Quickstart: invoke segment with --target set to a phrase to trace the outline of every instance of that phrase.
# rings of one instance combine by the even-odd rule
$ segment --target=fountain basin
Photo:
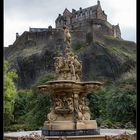
[[[66,130],[69,132],[65,132],[71,134],[75,132],[74,136],[75,134],[76,136],[79,132],[81,135],[85,133],[85,131],[89,130],[89,133],[86,134],[92,133],[92,135],[97,134],[95,135],[99,134],[99,130],[97,129],[97,125],[96,120],[90,120],[90,112],[88,107],[85,102],[85,96],[90,92],[99,89],[102,84],[101,82],[95,81],[79,82],[71,80],[57,80],[53,81],[50,81],[43,85],[38,86],[39,90],[41,90],[44,94],[48,95],[48,94],[52,96],[52,99],[54,104],[51,109],[51,111],[48,115],[48,120],[44,122],[44,126],[42,132],[43,135],[47,134],[48,135],[52,135],[58,133],[61,135],[62,132]]]
[[[55,81],[50,81],[48,82],[44,85],[42,85],[38,86],[39,90],[41,90],[43,93],[48,94],[58,94],[56,93],[63,94],[64,92],[67,93],[72,93],[76,92],[78,94],[82,94],[82,93],[86,94],[87,93],[98,89],[102,84],[101,82],[96,81],[80,82],[76,82],[72,80],[57,80]]]

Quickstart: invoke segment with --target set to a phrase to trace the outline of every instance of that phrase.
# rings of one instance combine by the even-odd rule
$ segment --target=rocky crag
[[[86,81],[90,80],[111,81],[115,81],[123,74],[130,71],[136,67],[136,43],[129,41],[127,41],[110,36],[104,35],[98,31],[93,33],[96,34],[96,38],[91,35],[86,33],[79,30],[71,30],[72,40],[72,48],[74,52],[82,62],[82,80]],[[7,47],[4,51],[5,59],[9,61],[11,69],[16,69],[19,78],[16,82],[18,89],[27,89],[31,87],[37,80],[51,72],[54,72],[54,58],[59,52],[63,52],[65,48],[64,41],[63,30],[59,29],[51,29],[51,30],[40,32],[29,32],[25,31],[11,46]]]

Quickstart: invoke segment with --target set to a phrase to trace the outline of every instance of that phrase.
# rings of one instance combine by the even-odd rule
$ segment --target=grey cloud
[[[14,0],[14,2],[13,4],[13,0],[5,0],[4,9],[5,7],[5,14],[6,16],[10,16],[15,17],[16,15],[16,18],[30,20],[28,19],[32,20],[39,19],[37,20],[49,18],[56,18],[58,15],[58,13],[62,13],[65,8],[67,8],[71,11],[72,8],[76,8],[76,9],[80,7],[81,6],[85,6],[85,8],[87,4],[86,1],[77,0],[73,1],[63,0],[62,1],[58,0],[48,0],[50,1],[42,0],[31,0],[33,1],[27,0]],[[78,5],[75,3],[79,3]]]
[[[121,31],[122,31],[122,37],[124,40],[128,40],[136,42],[136,29],[131,27],[123,27]]]

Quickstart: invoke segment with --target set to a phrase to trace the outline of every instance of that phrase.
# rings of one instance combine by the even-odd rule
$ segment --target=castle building
[[[88,32],[92,30],[94,32],[96,29],[105,35],[109,35],[117,38],[121,38],[121,33],[119,25],[111,25],[107,20],[107,16],[103,10],[102,11],[101,5],[99,0],[98,0],[96,5],[83,9],[80,6],[79,10],[72,9],[72,12],[71,12],[66,8],[63,13],[63,15],[59,14],[56,20],[55,21],[56,28],[63,28],[64,25],[66,25],[71,29],[78,30],[82,30]]]
[[[25,32],[20,36],[17,32],[16,35],[16,41],[13,43],[15,44],[19,42],[23,39],[27,39],[28,45],[31,44],[33,45],[37,43],[33,42],[33,40],[47,40],[47,37],[49,38],[49,39],[54,37],[57,38],[57,34],[63,31],[62,29],[64,25],[68,26],[70,30],[74,30],[75,34],[75,36],[73,32],[73,37],[77,38],[76,37],[77,35],[81,42],[82,41],[86,40],[86,42],[90,43],[94,40],[97,40],[101,38],[100,34],[101,35],[105,35],[110,36],[121,39],[121,33],[120,29],[119,24],[115,25],[110,24],[107,20],[107,16],[101,7],[100,1],[98,0],[96,5],[86,8],[82,9],[80,6],[79,10],[72,9],[72,12],[70,12],[67,8],[64,10],[63,15],[59,14],[55,21],[55,28],[52,28],[52,26],[50,26],[47,28],[29,28],[29,32]],[[62,37],[61,35],[58,37]],[[40,42],[38,41],[38,43],[42,43]],[[49,36],[50,34],[50,37],[48,37]]]

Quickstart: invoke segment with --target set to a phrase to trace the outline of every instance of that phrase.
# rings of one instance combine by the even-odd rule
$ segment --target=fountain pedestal
[[[86,104],[85,100],[87,93],[91,91],[96,90],[100,87],[102,83],[97,81],[83,82],[78,82],[71,80],[56,80],[54,81],[50,81],[45,84],[38,87],[45,94],[51,94],[53,102],[54,103],[51,109],[51,112],[47,115],[48,119],[49,120],[44,122],[44,126],[42,132],[43,135],[70,135],[77,135],[80,133],[81,136],[83,132],[83,135],[88,134],[86,135],[93,134],[99,134],[99,129],[97,129],[97,125],[96,120],[90,120],[90,112],[89,108]]]

